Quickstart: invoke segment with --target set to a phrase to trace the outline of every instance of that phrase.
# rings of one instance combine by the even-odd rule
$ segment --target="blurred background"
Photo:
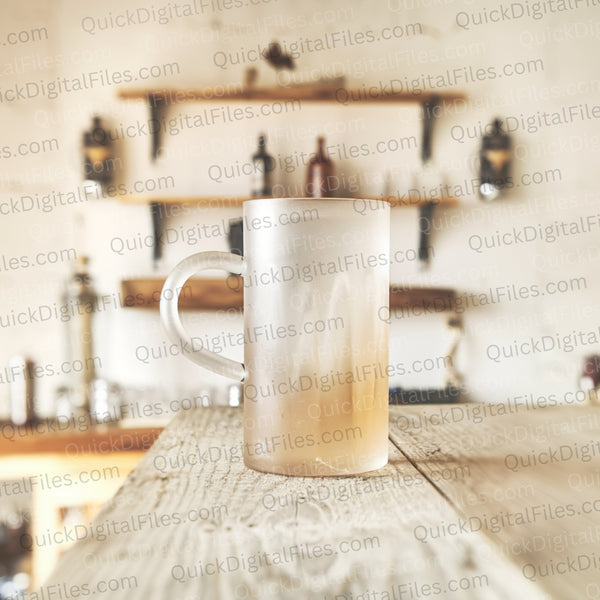
[[[197,0],[180,4],[108,0],[94,5],[71,0],[2,3],[0,109],[3,131],[0,147],[0,325],[0,408],[3,419],[2,451],[12,461],[3,474],[7,481],[43,472],[88,476],[70,497],[61,485],[39,500],[24,482],[1,493],[5,594],[44,578],[63,545],[28,543],[22,532],[42,531],[52,523],[83,522],[111,495],[171,415],[194,406],[240,403],[239,390],[173,352],[158,319],[155,291],[178,260],[200,250],[229,250],[229,231],[256,183],[250,173],[261,134],[276,166],[271,176],[274,196],[304,196],[309,157],[322,135],[335,171],[335,196],[362,198],[392,197],[391,283],[399,298],[390,314],[390,363],[405,365],[404,374],[392,377],[391,387],[412,390],[461,390],[446,400],[520,404],[586,404],[597,377],[581,382],[586,358],[600,352],[598,263],[599,193],[597,188],[599,83],[594,63],[600,32],[598,12],[583,2],[568,10],[519,1],[500,11],[496,2],[406,0],[331,2]],[[242,360],[243,346],[223,339],[242,330],[242,315],[227,289],[220,299],[218,285],[211,302],[191,305],[183,324],[226,356]],[[26,398],[33,402],[37,418],[62,418],[74,437],[55,440],[50,426],[17,430],[11,424],[27,421]],[[116,420],[127,423],[130,439],[87,427]],[[261,56],[273,40],[282,44],[278,70]],[[240,102],[234,95],[266,88],[265,97]],[[114,435],[113,454],[90,445]],[[487,168],[504,165],[481,191]],[[73,306],[89,302],[94,312],[74,315]],[[85,344],[73,343],[76,327],[88,332]],[[320,102],[305,101],[316,89],[325,99]],[[157,227],[162,241],[160,256],[154,246]],[[493,119],[501,120],[502,132],[493,132]]]

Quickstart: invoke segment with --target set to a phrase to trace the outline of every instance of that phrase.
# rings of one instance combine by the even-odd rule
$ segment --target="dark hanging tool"
[[[150,202],[150,208],[152,221],[153,237],[153,268],[156,270],[158,266],[158,262],[162,256],[162,247],[161,243],[162,229],[162,219],[161,204],[158,202]]]
[[[431,144],[433,128],[435,117],[436,108],[439,103],[439,96],[433,94],[429,99],[423,102],[421,106],[423,119],[422,132],[422,148],[421,157],[423,165],[431,158],[432,152],[432,144]]]
[[[230,219],[229,223],[228,240],[231,254],[232,253],[243,257],[243,219]]]
[[[422,268],[426,267],[429,263],[429,251],[431,235],[431,223],[433,216],[435,206],[435,202],[426,202],[419,207],[419,239],[418,258]]]
[[[162,124],[168,104],[167,100],[163,94],[147,94],[147,100],[150,113],[150,127],[152,138],[151,157],[153,161],[157,159],[161,144]]]
[[[163,94],[147,94],[147,101],[150,112],[150,130],[152,137],[151,157],[154,162],[158,156],[161,146],[162,125],[168,104],[167,99]],[[153,234],[153,266],[156,270],[158,266],[158,262],[162,256],[162,252],[161,239],[163,224],[162,208],[160,202],[151,202],[150,206]]]
[[[422,128],[422,140],[421,159],[423,164],[430,160],[432,153],[432,138],[433,126],[436,116],[436,108],[440,101],[439,95],[431,95],[429,99],[423,102],[421,106],[423,123]],[[421,205],[419,209],[419,246],[418,255],[421,268],[426,268],[429,263],[429,246],[432,220],[435,206],[433,202],[428,202]]]

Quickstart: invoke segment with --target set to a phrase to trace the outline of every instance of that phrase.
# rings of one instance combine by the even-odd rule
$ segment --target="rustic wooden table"
[[[92,595],[96,598],[211,600],[230,599],[419,600],[426,598],[472,599],[600,598],[600,408],[514,409],[480,405],[451,405],[432,407],[390,407],[389,465],[376,472],[348,478],[295,478],[252,472],[241,461],[242,419],[241,409],[197,409],[177,416],[91,525],[78,527],[78,543],[63,556],[56,570],[38,593],[61,600]]]

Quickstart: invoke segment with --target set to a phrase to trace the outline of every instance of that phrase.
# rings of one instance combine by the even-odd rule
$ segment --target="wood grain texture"
[[[65,428],[64,423],[60,424],[52,420],[46,420],[36,424],[30,424],[22,426],[15,426],[9,423],[0,424],[0,457],[14,455],[56,453],[63,454],[67,452],[70,456],[89,454],[144,450],[149,448],[162,431],[162,427],[142,427],[138,426],[126,429],[115,426],[90,426],[88,421],[85,426]]]
[[[227,278],[193,278],[188,280],[181,290],[179,301],[179,310],[217,310],[229,308],[243,309],[243,284],[241,276],[231,275]],[[456,294],[455,290],[447,288],[422,288],[391,285],[390,290],[390,309],[406,309],[410,307],[420,307],[424,312],[431,311],[436,312],[453,310]],[[165,280],[161,278],[124,279],[121,283],[121,292],[126,307],[158,309],[163,285]]]
[[[422,288],[401,286],[394,284],[390,286],[390,308],[406,310],[410,308],[419,308],[425,313],[431,311],[435,313],[443,311],[450,311],[454,310],[456,295],[455,289],[447,288]]]
[[[165,88],[148,89],[144,88],[130,89],[122,89],[118,91],[118,97],[122,99],[142,99],[155,98],[167,103],[210,101],[214,102],[239,101],[278,101],[293,100],[307,102],[332,102],[338,104],[359,104],[402,103],[419,104],[431,100],[435,97],[441,101],[448,100],[465,99],[465,94],[458,92],[442,92],[434,94],[427,93],[419,95],[400,92],[393,92],[373,96],[367,95],[361,90],[348,90],[337,86],[325,85],[315,85],[313,86],[295,86],[271,88],[254,88],[250,90],[244,90],[236,89],[232,91],[207,87],[203,88]],[[360,98],[355,101],[351,98]]]
[[[495,541],[503,555],[519,567],[519,579],[535,579],[552,597],[561,599],[590,598],[599,590],[600,572],[600,409],[568,407],[527,410],[525,403],[518,408],[483,405],[468,405],[437,407],[404,407],[390,419],[390,437],[424,476],[431,479],[457,510],[466,524],[454,539],[468,538],[473,530],[487,535]],[[431,531],[420,530],[419,535],[430,540],[436,535],[451,536],[439,520]],[[449,476],[461,472],[461,478]]]
[[[217,310],[230,308],[243,309],[243,284],[240,277],[233,275],[227,278],[193,278],[188,280],[180,291],[178,306],[180,310]],[[142,278],[136,279],[121,280],[121,290],[126,306],[135,308],[158,309],[165,278]]]
[[[221,208],[242,207],[244,202],[256,199],[255,197],[245,196],[150,196],[131,194],[119,196],[119,201],[130,204],[145,204],[155,203],[201,209],[208,208]],[[358,200],[376,200],[388,202],[393,207],[417,207],[429,203],[446,206],[455,206],[459,205],[459,200],[452,197],[427,198],[387,195],[372,196],[368,195],[362,195]],[[163,211],[167,217],[169,211]]]
[[[458,516],[450,504],[391,443],[389,465],[375,472],[351,478],[294,478],[254,472],[246,468],[241,460],[242,414],[239,408],[194,409],[175,418],[130,476],[124,486],[99,514],[90,534],[65,554],[45,587],[65,585],[92,588],[95,598],[162,599],[322,599],[351,600],[440,598],[485,599],[544,598],[536,586],[519,577],[518,571],[481,535],[476,534],[459,539],[442,537],[426,545],[414,536],[415,526],[454,521]],[[113,587],[111,592],[100,593],[105,584]],[[451,587],[463,588],[451,593]]]

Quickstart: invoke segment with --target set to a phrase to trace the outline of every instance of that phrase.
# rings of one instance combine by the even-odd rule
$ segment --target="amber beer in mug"
[[[382,307],[389,306],[389,248],[390,208],[388,202],[347,199],[270,198],[245,201],[243,209],[244,257],[224,252],[200,252],[185,259],[176,266],[164,284],[160,308],[162,322],[173,341],[189,349],[185,356],[204,368],[244,383],[244,463],[257,471],[299,476],[350,475],[375,470],[387,464],[388,440],[388,324],[377,316]],[[205,269],[222,269],[242,277],[229,276],[227,280],[232,286],[243,286],[244,300],[244,361],[243,365],[197,345],[183,329],[177,309],[177,294],[189,277]]]

